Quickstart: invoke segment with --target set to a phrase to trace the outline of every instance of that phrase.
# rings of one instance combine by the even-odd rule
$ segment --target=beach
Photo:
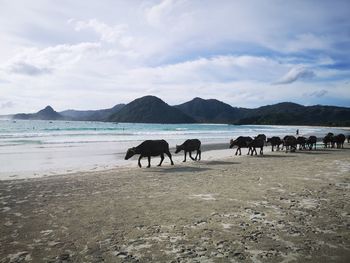
[[[0,180],[0,262],[236,262],[348,262],[350,257],[350,146],[345,142],[345,149],[319,149],[315,151],[299,151],[292,153],[266,151],[264,156],[234,156],[234,148],[228,157],[206,158],[204,152],[202,161],[182,163],[178,161],[171,167],[166,157],[163,167],[156,167],[159,158],[152,159],[152,168],[136,168],[136,159],[131,161],[135,166],[101,171],[82,172],[21,180]]]

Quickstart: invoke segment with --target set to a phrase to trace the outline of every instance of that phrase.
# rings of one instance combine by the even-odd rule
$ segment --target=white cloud
[[[181,0],[177,0],[179,1],[173,0],[161,0],[159,3],[149,8],[147,8],[145,12],[147,21],[152,25],[155,26],[160,26],[164,25],[165,20],[174,14],[175,9],[177,5],[181,5],[181,3],[185,1]]]
[[[67,68],[67,67],[76,63],[90,53],[96,51],[101,45],[97,43],[80,43],[75,45],[67,45],[67,44],[48,47],[43,49],[35,48],[25,48],[21,50],[18,54],[6,63],[3,70],[14,73],[19,74],[34,76],[51,73],[56,69],[63,70]]]
[[[33,76],[45,74],[48,74],[52,72],[52,69],[51,69],[47,67],[38,67],[34,65],[28,64],[25,62],[18,61],[18,62],[13,63],[10,67],[10,71],[14,73],[28,75]]]
[[[274,83],[275,84],[289,84],[294,82],[298,80],[299,79],[309,79],[315,77],[315,73],[311,70],[303,67],[298,67],[298,66],[289,70],[281,79]]]
[[[326,50],[330,48],[331,44],[331,40],[325,37],[319,37],[309,33],[308,34],[304,34],[298,35],[293,39],[287,42],[287,44],[285,48],[286,51],[291,52],[295,52],[305,50]]]
[[[129,47],[132,41],[132,37],[127,35],[128,26],[124,24],[112,26],[110,26],[96,19],[91,19],[86,21],[70,19],[68,21],[69,24],[73,24],[76,31],[80,31],[88,29],[92,30],[100,36],[100,40],[105,42],[112,43],[118,43],[124,47]]]
[[[0,109],[4,109],[11,108],[15,105],[13,102],[9,101],[1,103],[0,104]]]

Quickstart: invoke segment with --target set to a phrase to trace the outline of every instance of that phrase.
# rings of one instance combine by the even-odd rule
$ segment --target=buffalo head
[[[180,145],[176,145],[176,149],[175,153],[179,153],[182,149],[181,145],[179,146]]]
[[[125,160],[127,160],[136,154],[135,147],[131,148],[130,147],[127,151],[125,158]]]

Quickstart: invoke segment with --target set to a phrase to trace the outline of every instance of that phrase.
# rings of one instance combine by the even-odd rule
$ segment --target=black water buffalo
[[[230,141],[230,147],[228,148],[233,148],[233,146],[237,146],[238,147],[235,154],[236,156],[239,150],[239,155],[241,155],[241,148],[247,148],[249,143],[253,140],[251,137],[247,136],[240,136],[234,140],[232,138]],[[249,155],[251,149],[249,149],[248,152]]]
[[[294,153],[297,148],[297,139],[293,136],[288,136],[288,135],[284,137],[283,142],[283,146],[286,147],[286,154],[289,151]]]
[[[279,138],[281,137],[274,136],[272,137],[267,139],[267,143],[270,143],[272,148],[272,152],[274,151],[274,147],[277,146],[277,151],[279,151],[280,145],[283,143],[281,139]]]
[[[339,134],[333,137],[333,144],[335,143],[337,148],[343,148],[343,147],[345,140],[345,135],[343,134]]]
[[[257,137],[254,138],[248,145],[249,148],[251,148],[251,156],[253,156],[254,151],[255,153],[256,156],[257,154],[256,148],[260,148],[260,155],[263,155],[263,148],[265,144],[266,140],[265,142],[263,138],[257,136]]]
[[[267,138],[265,134],[259,134],[255,137],[253,138],[259,138],[263,140],[265,145],[266,145],[266,142]]]
[[[187,162],[186,161],[187,152],[189,152],[189,157],[193,160],[197,160],[197,156],[199,161],[201,158],[201,144],[200,140],[196,139],[189,139],[184,142],[184,143],[180,145],[176,145],[176,149],[175,153],[179,153],[180,151],[184,150],[184,158],[183,162]],[[192,156],[192,151],[198,151],[194,159]]]
[[[297,144],[299,144],[299,150],[305,150],[306,148],[306,146],[307,138],[306,138],[302,136],[298,136],[297,139]]]
[[[325,148],[330,147],[334,148],[334,134],[332,133],[328,133],[323,139],[324,146]]]
[[[162,166],[161,165],[164,159],[164,153],[168,156],[171,162],[171,165],[174,165],[171,154],[169,150],[169,144],[164,140],[146,140],[136,147],[130,148],[128,150],[125,157],[125,160],[127,160],[136,154],[140,154],[138,161],[138,166],[141,167],[141,162],[140,162],[143,157],[148,157],[148,164],[147,168],[151,167],[150,166],[151,156],[159,156],[160,154],[161,160],[158,166]]]
[[[311,149],[312,151],[313,145],[316,151],[316,149],[317,137],[315,136],[309,136],[309,137],[306,142],[306,144],[310,151]]]

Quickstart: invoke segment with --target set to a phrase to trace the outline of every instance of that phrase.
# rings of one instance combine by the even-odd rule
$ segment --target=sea
[[[148,139],[165,139],[169,144],[171,148],[187,139],[194,138],[200,139],[204,145],[217,144],[229,145],[230,139],[240,136],[255,136],[262,133],[271,136],[295,135],[297,128],[300,135],[315,135],[322,138],[327,132],[344,133],[344,129],[338,128],[299,126],[251,125],[205,124],[152,124],[74,121],[15,120],[0,120],[0,180],[29,178],[71,173],[82,171],[90,171],[110,169],[118,167],[136,167],[136,159],[125,161],[124,157],[128,148],[135,146]]]

